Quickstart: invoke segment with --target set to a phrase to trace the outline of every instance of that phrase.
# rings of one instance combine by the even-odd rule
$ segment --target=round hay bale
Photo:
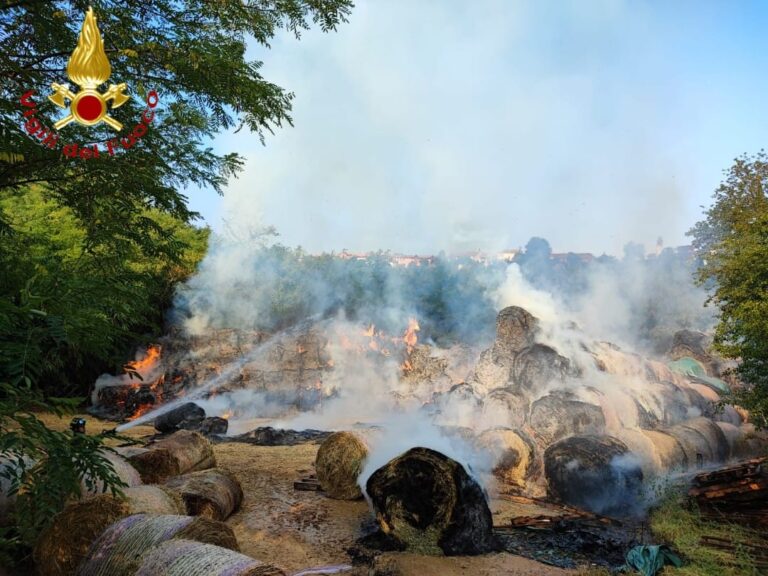
[[[329,497],[341,500],[354,500],[362,497],[362,493],[357,481],[368,454],[368,447],[357,434],[350,432],[337,432],[332,434],[321,444],[316,457],[315,464],[318,480],[321,487]]]
[[[524,425],[529,409],[529,400],[522,395],[517,393],[511,388],[504,387],[493,390],[484,398],[482,409],[482,423],[488,426],[500,426],[514,428],[519,428]]]
[[[144,483],[162,483],[172,477],[189,472],[215,467],[215,458],[211,443],[199,433],[185,430],[180,430],[172,435],[149,446],[149,450],[130,457],[129,461],[138,471]]]
[[[173,432],[180,429],[198,429],[206,416],[205,410],[193,402],[187,402],[157,417],[154,421],[154,426],[156,430],[162,433],[166,433]]]
[[[485,553],[493,549],[492,519],[485,495],[478,483],[469,475],[461,464],[434,450],[420,447],[412,449],[391,461],[373,473],[367,482],[366,489],[374,507],[377,520],[382,531],[406,547],[408,551],[426,554],[464,555]]]
[[[545,396],[532,403],[529,422],[538,446],[545,448],[561,438],[572,435],[602,435],[605,431],[605,417],[600,406],[580,401],[563,394],[554,393]]]
[[[711,419],[699,417],[681,423],[663,430],[676,438],[686,454],[689,467],[702,465],[706,463],[726,461],[730,454],[730,448],[723,432]]]
[[[505,359],[509,359],[525,348],[533,345],[538,325],[538,320],[522,307],[511,306],[501,310],[497,315],[496,326],[496,340],[494,344],[494,355]]]
[[[200,431],[204,436],[215,435],[226,435],[228,428],[228,419],[215,416],[213,417],[208,417],[203,420],[200,426]]]
[[[506,428],[495,428],[484,431],[477,439],[477,446],[491,453],[495,457],[493,472],[494,476],[506,487],[519,491],[526,488],[527,481],[538,474],[540,467],[536,457],[535,444],[525,432]]]
[[[125,489],[123,498],[105,494],[68,504],[63,511],[55,516],[50,526],[40,535],[33,551],[33,557],[40,573],[49,576],[63,576],[73,574],[86,555],[94,540],[108,527],[116,521],[134,514],[146,513],[155,514],[182,514],[183,504],[178,496],[169,490],[158,486],[143,485]]]
[[[175,538],[184,539],[220,546],[235,551],[240,551],[232,528],[223,523],[199,517],[172,515],[151,516],[143,514],[138,514],[122,519],[108,527],[92,545],[77,572],[77,576],[133,576],[141,564],[143,555],[148,551],[162,543]]]
[[[544,454],[545,472],[550,496],[561,502],[602,514],[621,516],[626,516],[634,512],[639,504],[643,477],[642,470],[637,460],[629,451],[626,445],[618,439],[607,436],[584,436],[563,439],[549,447]]]
[[[100,454],[111,463],[117,476],[129,487],[138,486],[142,484],[142,480],[138,471],[131,465],[127,459],[120,455],[103,449]],[[81,487],[83,496],[91,496],[104,493],[106,489],[102,480],[96,480],[90,489],[87,485],[90,477],[81,479]]]
[[[183,539],[175,539],[163,543],[148,552],[143,558],[135,576],[286,576],[282,570],[239,553],[216,546]]]
[[[184,502],[187,514],[193,516],[201,516],[215,520],[224,520],[240,507],[243,497],[243,492],[240,483],[233,474],[225,470],[216,468],[192,473],[173,478],[164,485],[178,494]]]
[[[672,435],[662,430],[640,430],[640,433],[650,441],[653,447],[653,458],[658,472],[686,470],[690,463],[687,455],[681,443]]]
[[[543,387],[555,380],[563,381],[570,370],[570,361],[558,353],[554,348],[541,344],[535,344],[517,353],[514,359],[512,370],[512,376],[516,385],[524,390],[531,390]]]

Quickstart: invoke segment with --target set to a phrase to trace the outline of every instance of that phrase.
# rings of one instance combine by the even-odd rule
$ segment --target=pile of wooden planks
[[[768,527],[768,457],[752,460],[736,465],[696,475],[693,480],[693,485],[689,491],[689,495],[699,506],[702,516],[712,519],[725,519],[731,522],[758,527]]]

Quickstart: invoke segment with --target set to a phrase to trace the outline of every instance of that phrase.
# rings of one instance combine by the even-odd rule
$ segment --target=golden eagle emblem
[[[129,100],[130,96],[124,93],[127,83],[111,84],[105,93],[100,93],[97,88],[108,79],[111,73],[111,67],[104,48],[103,40],[97,25],[96,18],[91,7],[87,12],[80,34],[77,46],[70,57],[67,68],[67,76],[81,88],[76,94],[71,91],[68,84],[52,83],[53,92],[48,99],[61,108],[67,108],[65,99],[69,100],[69,114],[55,123],[54,127],[58,130],[74,121],[86,126],[91,126],[103,121],[118,132],[124,126],[108,114],[108,110],[119,107]]]

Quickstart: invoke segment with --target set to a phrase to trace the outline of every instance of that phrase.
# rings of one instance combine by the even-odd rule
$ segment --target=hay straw
[[[117,475],[127,486],[132,487],[142,485],[142,480],[140,474],[128,461],[124,456],[108,451],[102,450],[101,455],[105,458],[110,461]],[[89,490],[86,486],[86,479],[82,479],[81,484],[84,496],[91,496],[104,493],[104,484],[102,480],[97,480],[94,487]]]
[[[131,456],[128,461],[138,470],[144,483],[161,483],[175,476],[193,471],[211,468],[215,466],[215,459],[212,446],[208,440],[198,433],[186,430],[182,430],[150,446],[148,451]]]
[[[323,442],[318,451],[315,464],[318,480],[322,488],[330,498],[344,500],[354,500],[362,497],[362,493],[357,481],[368,453],[368,449],[365,443],[355,434],[351,432],[337,432],[332,434]]]
[[[230,472],[220,469],[211,469],[191,473],[171,479],[167,482],[165,486],[180,496],[183,500],[186,507],[186,513],[193,516],[201,516],[217,520],[224,520],[240,507],[243,497],[242,488],[238,480]]]
[[[183,512],[183,504],[176,494],[162,487],[154,486],[138,486],[124,490],[125,498],[119,498],[106,494],[68,504],[54,519],[50,527],[40,535],[33,551],[33,557],[40,573],[52,576],[72,575],[87,553],[90,547],[103,531],[116,521],[134,514],[144,513],[167,514],[179,514]]]
[[[133,576],[141,563],[144,554],[158,545],[174,538],[182,538],[219,545],[237,550],[237,543],[233,532],[227,525],[207,519],[173,515],[151,516],[140,514],[122,519],[106,529],[90,548],[86,557],[77,572],[78,576]]]
[[[283,571],[244,555],[217,546],[180,539],[174,539],[158,546],[145,555],[135,576],[285,576]]]

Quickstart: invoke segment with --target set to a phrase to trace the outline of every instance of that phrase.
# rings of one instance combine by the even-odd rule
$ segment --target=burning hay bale
[[[501,310],[497,316],[496,326],[497,334],[493,349],[494,355],[500,359],[510,359],[523,349],[533,345],[538,326],[538,320],[525,309],[515,306],[511,306]]]
[[[530,426],[534,431],[535,439],[540,446],[545,447],[562,438],[572,435],[598,435],[605,432],[605,417],[600,406],[583,402],[563,393],[552,393],[533,402],[529,420]]]
[[[482,489],[459,463],[434,450],[418,447],[403,454],[376,471],[367,481],[366,490],[372,501],[381,530],[411,551],[430,554],[465,555],[485,553],[494,547],[491,513]]]
[[[529,401],[523,396],[511,388],[498,388],[493,390],[484,398],[482,410],[483,422],[488,422],[513,428],[519,428],[523,426],[526,420],[529,409]]]
[[[536,458],[536,446],[529,436],[522,431],[505,428],[494,428],[484,432],[477,438],[477,446],[486,450],[496,457],[493,473],[503,486],[518,491],[524,489],[531,478],[538,475],[541,467]]]
[[[318,479],[321,487],[329,497],[342,500],[354,500],[363,496],[357,481],[368,454],[368,448],[365,442],[359,436],[351,432],[337,432],[332,434],[323,442],[318,451],[315,464]]]
[[[217,468],[195,472],[174,478],[166,482],[165,486],[180,496],[185,505],[187,514],[193,516],[201,516],[215,520],[224,520],[237,510],[242,502],[243,496],[242,488],[239,482],[230,472]]]
[[[158,416],[154,421],[154,426],[157,431],[163,433],[167,433],[174,432],[181,429],[195,430],[199,429],[201,424],[206,416],[205,409],[192,402],[186,402],[176,408]]]
[[[643,478],[641,467],[626,445],[618,439],[608,436],[574,436],[559,441],[548,448],[544,454],[545,475],[550,496],[561,502],[602,514],[626,515],[632,512],[640,494]]]
[[[215,435],[225,435],[228,430],[228,419],[220,417],[207,417],[202,422],[200,426],[200,431],[204,436]]]
[[[124,498],[104,494],[80,501],[70,503],[54,519],[51,525],[40,535],[33,552],[35,563],[40,573],[49,576],[63,576],[73,574],[98,536],[113,523],[134,514],[182,514],[184,508],[181,499],[171,491],[162,487],[146,485],[124,489]]]
[[[212,447],[209,441],[198,433],[182,430],[150,446],[146,452],[137,454],[129,458],[129,461],[139,472],[144,483],[162,483],[172,477],[185,473],[214,467],[216,463]]]
[[[563,382],[570,369],[570,361],[558,353],[554,348],[541,344],[535,344],[522,350],[515,356],[512,369],[512,376],[515,384],[523,390],[531,390],[537,387],[542,387],[555,380]]]
[[[226,548],[183,539],[175,539],[163,543],[146,554],[143,558],[140,566],[135,576],[286,576],[282,570]]]
[[[152,516],[139,514],[122,519],[106,529],[92,545],[77,572],[78,576],[133,576],[141,565],[147,551],[167,541],[174,539],[184,539],[223,547],[238,552],[239,548],[234,533],[230,527],[223,523],[204,518],[173,515]]]

